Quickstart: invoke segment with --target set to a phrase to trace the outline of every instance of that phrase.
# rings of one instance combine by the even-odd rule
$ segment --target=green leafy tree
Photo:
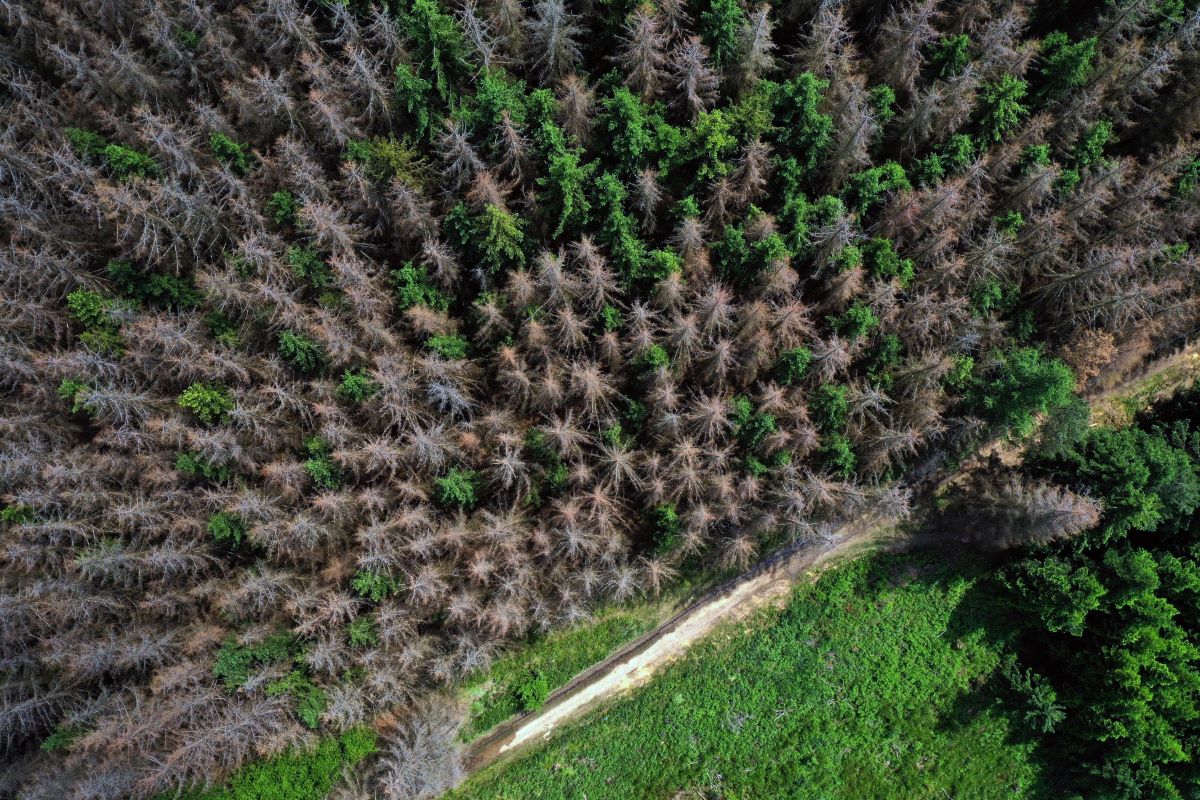
[[[473,70],[468,58],[468,47],[462,31],[453,15],[442,10],[437,0],[411,0],[399,15],[400,27],[412,42],[414,55],[421,66],[421,73],[432,76],[430,84],[437,97],[450,108],[456,107],[458,99],[458,87],[464,84]]]
[[[639,98],[624,86],[616,86],[611,95],[600,104],[602,112],[598,120],[599,128],[607,135],[609,143],[608,151],[615,159],[624,174],[632,175],[648,164],[652,154],[655,141],[649,111]]]
[[[335,490],[341,487],[343,480],[340,468],[332,458],[332,448],[326,440],[316,435],[305,442],[305,447],[309,455],[303,466],[310,477],[314,486],[322,490]]]
[[[590,218],[591,205],[587,198],[585,189],[591,180],[595,164],[582,164],[581,151],[577,148],[568,148],[561,129],[552,123],[545,123],[543,127],[542,139],[545,144],[547,166],[545,175],[537,179],[537,185],[543,189],[542,196],[548,212],[558,219],[552,235],[556,239],[565,232],[581,230]]]
[[[857,461],[849,440],[847,436],[841,433],[834,432],[823,435],[819,454],[823,465],[833,475],[843,479],[847,479],[853,476]]]
[[[435,353],[449,360],[460,360],[466,358],[469,348],[469,344],[465,338],[456,334],[443,334],[430,337],[426,342],[426,346]]]
[[[378,645],[380,641],[378,629],[371,617],[358,617],[351,622],[347,629],[347,637],[351,647],[360,648],[373,647]]]
[[[865,215],[871,208],[882,200],[888,193],[910,189],[911,185],[902,167],[896,161],[887,161],[882,165],[870,168],[853,175],[848,179],[844,193],[847,205],[861,216]]]
[[[323,289],[329,287],[333,282],[333,275],[328,266],[316,251],[310,248],[298,245],[293,245],[288,248],[286,257],[293,274],[298,278],[307,282],[317,289]]]
[[[907,286],[914,276],[914,265],[911,259],[901,258],[894,248],[894,244],[889,238],[873,237],[864,244],[862,248],[864,265],[872,275],[882,280],[897,279],[902,287]]]
[[[624,209],[626,190],[616,175],[610,172],[600,176],[596,183],[597,205],[606,217],[601,231],[603,240],[609,247],[612,258],[627,283],[642,279],[646,252],[645,244],[635,235],[636,223]]]
[[[338,397],[352,403],[361,403],[373,396],[379,389],[378,384],[372,380],[370,373],[364,370],[344,372],[342,380],[336,391]]]
[[[701,190],[715,179],[728,175],[733,169],[730,160],[736,151],[738,142],[732,130],[732,118],[719,110],[702,112],[688,129],[677,157],[679,162],[677,168],[690,178],[689,184]]]
[[[406,185],[415,188],[423,188],[428,177],[429,168],[416,147],[394,135],[389,135],[385,137],[379,136],[368,139],[347,142],[344,159],[362,165],[369,176],[378,181],[387,182],[396,178]]]
[[[179,395],[177,402],[179,406],[192,412],[203,423],[207,425],[220,421],[226,421],[236,404],[228,389],[221,386],[197,383],[193,383]]]
[[[268,212],[276,224],[283,226],[295,226],[300,205],[291,191],[279,190],[272,194],[267,206]]]
[[[1075,168],[1080,169],[1096,164],[1103,163],[1103,152],[1106,147],[1116,142],[1112,123],[1107,120],[1101,120],[1091,127],[1076,144],[1072,152],[1072,160]]]
[[[228,542],[234,545],[240,545],[247,535],[247,529],[244,522],[238,515],[227,512],[218,512],[210,517],[206,527],[209,534],[218,542]]]
[[[494,272],[521,267],[525,262],[525,255],[523,249],[525,238],[517,218],[510,212],[495,205],[489,204],[484,208],[479,220],[478,230],[482,240],[484,262]]]
[[[655,552],[659,554],[669,553],[678,546],[682,527],[681,520],[675,504],[661,504],[653,508],[651,513]]]
[[[810,408],[813,420],[822,431],[833,432],[844,430],[849,412],[849,392],[848,387],[834,384],[822,384],[816,391],[810,404]]]
[[[399,269],[391,271],[391,280],[397,296],[397,307],[402,310],[421,305],[440,311],[448,311],[451,299],[434,287],[424,267],[407,260]]]
[[[410,65],[402,63],[396,67],[394,84],[397,103],[406,113],[417,136],[427,140],[433,132],[433,125],[436,118],[434,107],[435,94],[432,83],[418,75]]]
[[[224,133],[216,132],[210,135],[209,143],[215,157],[230,168],[234,172],[240,175],[247,175],[251,168],[251,155],[247,151],[247,147],[237,142]]]
[[[1057,359],[1044,357],[1040,349],[1033,347],[1014,348],[998,355],[994,366],[986,377],[974,389],[973,404],[988,414],[995,423],[1021,436],[1029,434],[1033,429],[1038,415],[1070,401],[1075,383],[1074,375],[1069,367]]]
[[[468,469],[452,468],[447,475],[436,480],[439,500],[443,505],[470,508],[476,503],[476,497],[477,475],[475,471]]]
[[[284,331],[279,334],[279,353],[283,359],[301,372],[310,373],[316,373],[323,367],[326,361],[326,356],[319,344],[303,334],[292,331]]]
[[[704,44],[708,47],[714,64],[721,69],[731,66],[741,54],[741,34],[748,21],[744,11],[736,0],[711,0],[706,11],[701,12],[699,16],[699,28]]]
[[[809,177],[823,158],[831,143],[834,130],[834,122],[832,116],[821,111],[824,104],[824,94],[829,82],[819,79],[810,72],[804,72],[780,86],[776,96],[776,137],[783,151],[795,159],[803,177]]]
[[[806,372],[812,360],[812,352],[806,347],[795,347],[786,350],[781,354],[775,370],[776,378],[780,383],[786,386],[794,385],[800,381]]]
[[[879,325],[879,321],[871,308],[860,303],[855,303],[843,314],[833,321],[834,327],[852,342],[868,334]]]
[[[970,37],[966,34],[953,34],[942,38],[933,46],[929,61],[935,75],[940,78],[945,79],[960,75],[970,60]]]
[[[1061,31],[1054,31],[1046,36],[1042,43],[1038,66],[1039,93],[1046,98],[1053,100],[1062,98],[1072,89],[1084,85],[1091,74],[1097,46],[1097,37],[1092,37],[1072,43],[1068,35]]]
[[[1005,74],[996,82],[985,85],[981,93],[980,102],[980,126],[982,138],[986,141],[999,142],[1017,126],[1028,113],[1027,107],[1021,103],[1028,90],[1026,82],[1010,74]]]

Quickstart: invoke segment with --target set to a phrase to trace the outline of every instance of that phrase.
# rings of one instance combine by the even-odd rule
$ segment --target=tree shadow
[[[901,579],[943,589],[964,577],[975,579],[951,612],[943,637],[952,644],[975,639],[1006,656],[1016,652],[1025,623],[1016,613],[995,576],[996,570],[1009,560],[1003,551],[981,551],[979,547],[960,542],[934,542],[928,537],[910,550],[911,558],[918,564],[928,563],[929,567],[907,568]],[[964,731],[976,725],[981,715],[990,714],[1004,718],[1007,723],[1006,745],[1033,745],[1028,759],[1037,767],[1035,783],[1024,788],[1026,797],[1048,800],[1073,796],[1061,773],[1061,763],[1049,757],[1054,751],[1054,734],[1040,732],[1027,717],[1025,699],[1003,675],[1000,666],[957,697],[938,720],[937,729],[948,733]]]

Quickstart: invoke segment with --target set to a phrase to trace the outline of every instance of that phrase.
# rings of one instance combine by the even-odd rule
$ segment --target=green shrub
[[[316,729],[319,725],[320,717],[326,707],[328,700],[326,692],[312,681],[303,671],[296,669],[287,674],[284,678],[267,684],[264,693],[269,697],[288,695],[292,699],[297,717],[309,728]]]
[[[315,250],[297,245],[293,245],[288,248],[287,259],[294,275],[298,278],[307,282],[317,289],[323,289],[333,284],[333,275],[326,263]]]
[[[361,403],[373,396],[379,389],[379,385],[372,380],[370,373],[365,370],[359,370],[354,372],[348,371],[344,372],[342,381],[336,391],[337,396],[349,402]]]
[[[880,323],[871,308],[857,301],[842,315],[832,320],[834,327],[852,342],[870,333]]]
[[[302,372],[311,374],[319,371],[325,365],[326,355],[320,345],[305,335],[291,331],[284,331],[279,334],[279,352],[285,361]]]
[[[549,682],[545,673],[540,670],[535,669],[530,671],[526,677],[516,685],[514,689],[522,710],[529,712],[536,710],[544,705],[550,694]]]
[[[58,725],[55,729],[40,745],[40,749],[45,752],[53,752],[65,750],[77,739],[87,732],[82,726],[70,726],[65,724]]]
[[[113,300],[90,290],[77,290],[67,294],[67,304],[70,314],[88,330],[116,327],[111,313],[114,308]]]
[[[121,260],[112,260],[105,266],[109,276],[125,295],[140,303],[153,307],[180,310],[195,308],[200,305],[201,297],[191,280],[164,273],[154,273],[136,269],[130,262]]]
[[[269,636],[259,643],[248,645],[240,645],[232,634],[223,643],[217,654],[212,671],[214,676],[223,683],[226,689],[233,690],[244,685],[255,669],[291,660],[298,652],[298,645],[292,634],[287,632],[280,632]]]
[[[856,458],[848,437],[841,433],[829,433],[824,435],[820,453],[823,465],[835,476],[847,480],[853,476],[856,465]]]
[[[282,226],[294,226],[297,222],[297,216],[300,206],[292,192],[285,190],[279,190],[272,194],[267,205],[267,209],[275,223]]]
[[[304,467],[316,487],[323,490],[337,490],[342,484],[342,475],[340,469],[331,457],[332,448],[322,437],[311,437],[305,443],[306,449],[310,457],[304,463]]]
[[[218,512],[210,517],[206,527],[208,532],[217,542],[229,542],[235,545],[241,544],[247,534],[247,530],[244,522],[238,515],[227,512]]]
[[[70,145],[78,155],[85,159],[95,160],[103,157],[104,150],[108,144],[107,140],[102,136],[90,130],[69,127],[64,130]]]
[[[938,78],[946,79],[959,75],[970,61],[970,37],[966,34],[954,34],[940,38],[933,47],[930,62]]]
[[[1025,222],[1023,215],[1019,211],[1008,210],[994,217],[995,226],[997,231],[1009,237],[1016,237]]]
[[[451,299],[432,286],[424,266],[416,266],[410,261],[403,264],[400,269],[391,271],[392,283],[396,291],[398,308],[402,310],[419,305],[423,305],[439,311],[448,311]]]
[[[810,403],[810,408],[813,420],[819,429],[826,432],[834,432],[844,430],[849,410],[849,392],[848,387],[834,384],[823,384],[817,388]]]
[[[458,360],[466,358],[469,348],[469,344],[465,338],[456,334],[445,334],[430,337],[425,343],[428,348],[439,355],[449,360]]]
[[[812,352],[806,347],[795,347],[784,351],[781,355],[775,369],[776,379],[785,386],[790,386],[799,382],[807,371],[812,359]]]
[[[194,413],[201,422],[207,425],[220,421],[226,421],[235,407],[235,403],[228,389],[218,386],[197,383],[193,383],[179,395],[177,402],[179,406]]]
[[[347,629],[348,640],[351,646],[356,648],[377,646],[380,640],[377,628],[373,620],[369,617],[358,617],[351,622]]]
[[[201,32],[177,26],[173,30],[174,37],[179,44],[186,49],[193,50],[198,48],[203,38]]]
[[[177,470],[192,477],[197,477],[219,483],[227,482],[231,476],[231,469],[226,465],[217,464],[206,459],[196,452],[184,452],[177,455],[175,466]]]
[[[464,508],[471,508],[476,503],[476,495],[477,475],[475,471],[468,469],[452,468],[447,475],[436,480],[439,500],[444,506],[456,506]]]
[[[113,176],[118,180],[125,180],[131,177],[147,178],[160,176],[161,171],[157,164],[151,157],[133,149],[121,145],[109,144],[104,148],[103,155],[104,161]]]
[[[216,132],[211,134],[209,141],[214,156],[220,161],[225,164],[234,172],[240,175],[246,175],[251,169],[251,156],[246,150],[246,146],[239,143],[223,133]]]
[[[429,174],[429,168],[417,149],[405,141],[397,139],[393,134],[386,137],[375,137],[369,140],[351,141],[347,143],[344,158],[363,166],[366,172],[372,179],[385,182],[397,178],[407,186],[418,189],[423,188]]]
[[[607,304],[602,307],[600,316],[604,330],[608,332],[620,330],[624,322],[623,316],[619,309],[612,305]]]
[[[16,525],[29,523],[34,521],[35,517],[35,511],[31,506],[24,504],[12,504],[0,509],[0,523]]]
[[[81,395],[89,390],[87,384],[72,378],[65,378],[56,390],[59,397],[69,403],[72,414],[87,410],[86,404]]]
[[[669,369],[671,365],[670,357],[665,348],[657,344],[652,344],[638,357],[637,362],[638,368],[645,372],[655,372],[662,370]]]
[[[676,548],[679,543],[681,528],[681,520],[674,504],[661,504],[652,509],[652,520],[654,539],[654,552],[658,554],[668,553]]]
[[[218,342],[230,348],[237,348],[241,342],[239,330],[235,323],[220,313],[215,312],[205,316],[204,321],[214,339]]]
[[[65,133],[70,145],[82,159],[91,163],[105,165],[116,180],[124,180],[130,177],[146,178],[160,176],[161,170],[152,158],[134,149],[110,143],[102,136],[92,131],[76,128],[66,128]]]
[[[359,570],[352,579],[351,585],[356,593],[365,598],[377,603],[381,601],[390,594],[398,593],[402,588],[402,582],[397,579],[383,573],[371,570]]]
[[[975,361],[973,357],[966,355],[960,355],[955,357],[953,365],[943,379],[943,384],[949,389],[960,392],[966,390],[974,380],[974,371]]]

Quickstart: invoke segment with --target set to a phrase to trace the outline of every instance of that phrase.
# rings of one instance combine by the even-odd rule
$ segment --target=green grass
[[[1039,773],[1031,744],[1023,743],[1017,725],[1004,715],[986,683],[999,664],[1004,625],[971,568],[948,568],[938,559],[887,556],[859,559],[798,590],[786,611],[768,613],[744,627],[713,636],[643,689],[557,737],[547,747],[482,772],[448,798],[624,798],[719,797],[730,800],[755,798],[915,800],[1028,797]]]
[[[520,687],[536,676],[543,676],[551,691],[566,683],[580,672],[602,660],[612,652],[657,624],[659,605],[647,605],[603,612],[588,623],[539,637],[496,661],[485,674],[467,684],[465,690],[473,699],[470,718],[464,727],[462,738],[467,742],[525,708],[519,694]]]

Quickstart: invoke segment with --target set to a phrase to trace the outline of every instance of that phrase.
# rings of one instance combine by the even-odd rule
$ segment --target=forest
[[[695,574],[738,573],[780,547],[817,541],[851,517],[905,518],[921,482],[995,438],[1035,438],[1027,466],[973,487],[979,532],[1016,553],[1003,578],[1030,626],[1016,645],[1034,696],[1041,674],[1061,675],[1054,700],[1030,710],[1072,755],[1086,797],[1185,797],[1196,785],[1197,645],[1174,613],[1196,619],[1195,542],[1160,533],[1194,531],[1195,400],[1182,400],[1157,423],[1092,434],[1078,394],[1119,381],[1193,336],[1200,324],[1200,9],[1196,0],[605,0],[0,0],[0,798],[96,800],[185,797],[306,752],[307,788],[242,796],[323,797],[340,765],[372,758],[371,781],[345,796],[420,798],[442,788],[415,717],[448,725],[432,698],[485,669],[512,643],[589,619],[598,608],[654,596]]]

